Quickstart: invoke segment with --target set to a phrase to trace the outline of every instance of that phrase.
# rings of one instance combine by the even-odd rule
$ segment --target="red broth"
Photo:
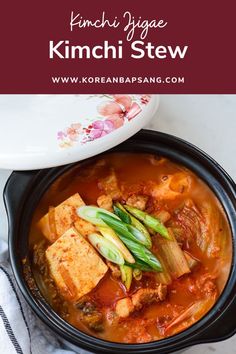
[[[91,335],[114,342],[131,343],[142,343],[161,339],[182,331],[192,325],[207,313],[217,300],[224,288],[230,271],[232,253],[231,234],[227,219],[222,207],[210,188],[190,170],[165,158],[147,154],[114,153],[105,155],[99,159],[93,159],[91,163],[81,163],[61,177],[50,187],[41,200],[34,215],[29,238],[32,255],[32,265],[35,279],[43,295],[59,315],[76,328]],[[104,193],[100,181],[108,175],[111,170],[115,173],[121,193],[119,200],[123,204],[129,197],[139,195],[146,197],[145,211],[153,215],[160,215],[164,210],[169,219],[165,221],[166,227],[171,228],[181,249],[189,254],[195,262],[190,272],[179,277],[173,277],[167,287],[167,294],[163,301],[144,304],[141,309],[135,310],[128,316],[124,318],[117,316],[116,309],[116,302],[124,298],[130,298],[140,289],[155,288],[160,282],[154,272],[142,272],[141,280],[133,279],[131,287],[128,292],[120,278],[115,278],[110,269],[98,284],[88,295],[91,302],[96,305],[102,317],[102,327],[95,330],[91,329],[81,315],[81,309],[72,301],[65,300],[55,284],[45,261],[45,251],[50,244],[46,239],[37,226],[38,220],[47,213],[50,206],[56,206],[74,194],[78,192],[87,205],[96,205],[98,197]],[[154,234],[152,238],[153,245],[152,250],[157,257],[163,241],[160,235]]]

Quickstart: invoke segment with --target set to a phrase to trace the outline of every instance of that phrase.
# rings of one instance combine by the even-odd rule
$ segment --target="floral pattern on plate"
[[[86,143],[102,137],[127,124],[133,119],[142,111],[142,107],[150,101],[151,95],[127,95],[117,94],[113,95],[90,95],[89,98],[98,97],[101,99],[101,103],[97,107],[97,117],[91,117],[82,123],[78,122],[73,123],[69,126],[57,133],[57,139],[61,148],[66,148],[74,146],[76,144],[84,144]]]

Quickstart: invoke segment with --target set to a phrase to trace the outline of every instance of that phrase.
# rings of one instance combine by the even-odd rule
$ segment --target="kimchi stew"
[[[166,158],[149,154],[123,153],[111,153],[77,165],[55,181],[42,198],[34,214],[30,235],[31,265],[35,280],[41,292],[53,309],[66,321],[83,332],[99,338],[115,342],[128,343],[143,343],[163,339],[186,329],[203,317],[213,306],[224,289],[230,270],[232,253],[231,232],[223,208],[209,187],[195,174],[185,167]]]

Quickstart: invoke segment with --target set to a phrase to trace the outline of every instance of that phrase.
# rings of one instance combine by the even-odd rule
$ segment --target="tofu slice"
[[[95,227],[90,223],[81,219],[77,214],[76,211],[77,208],[85,204],[78,192],[70,197],[54,208],[41,218],[38,223],[38,227],[46,238],[52,243],[54,242],[62,235],[71,227],[75,225],[76,229],[85,237],[90,233],[95,232]]]
[[[46,251],[46,256],[49,266],[51,275],[62,296],[66,299],[75,302],[94,288],[107,272],[108,268],[91,244],[81,235],[77,231],[75,228],[70,228],[56,241],[51,245],[50,245]]]

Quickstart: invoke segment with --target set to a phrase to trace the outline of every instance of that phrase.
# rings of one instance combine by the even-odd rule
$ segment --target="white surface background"
[[[159,111],[155,119],[149,124],[148,128],[165,132],[178,136],[195,144],[209,154],[221,164],[234,180],[236,179],[236,95],[162,95],[160,107]],[[234,337],[226,341],[219,343],[196,346],[187,350],[185,354],[236,354],[236,335]],[[0,200],[0,237],[7,238],[7,223],[2,198]],[[0,193],[2,196],[2,190],[6,180],[11,171],[0,170]],[[236,317],[236,314],[231,315]]]

